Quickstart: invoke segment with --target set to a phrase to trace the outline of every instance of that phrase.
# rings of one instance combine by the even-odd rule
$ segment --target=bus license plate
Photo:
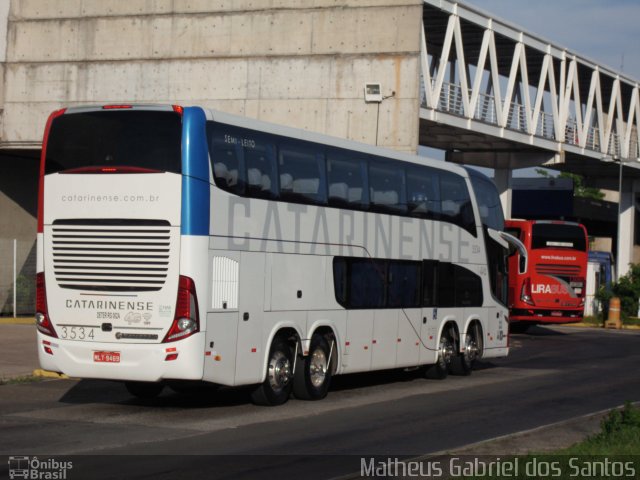
[[[562,316],[562,312],[558,311],[552,311],[551,314],[551,316],[556,317],[560,317]]]
[[[94,351],[93,356],[94,362],[103,363],[120,363],[120,352]]]

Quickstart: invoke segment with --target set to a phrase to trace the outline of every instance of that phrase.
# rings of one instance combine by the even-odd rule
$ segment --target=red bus
[[[582,321],[585,302],[588,255],[588,239],[585,227],[578,223],[562,221],[520,220],[507,220],[505,224],[507,232],[521,240],[525,246],[528,254],[528,261],[522,260],[520,254],[516,251],[509,257],[509,305],[512,330],[523,331],[531,325],[541,323],[570,323]]]

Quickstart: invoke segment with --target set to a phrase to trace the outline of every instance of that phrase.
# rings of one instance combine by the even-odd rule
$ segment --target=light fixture
[[[370,83],[365,83],[364,90],[365,102],[370,103],[381,103],[383,100],[381,84],[372,82]]]

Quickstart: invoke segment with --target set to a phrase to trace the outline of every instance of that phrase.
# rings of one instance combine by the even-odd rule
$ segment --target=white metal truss
[[[429,51],[431,33],[427,24],[423,24],[421,57],[423,109],[465,118],[470,131],[478,126],[473,122],[481,122],[486,133],[488,125],[496,128],[491,135],[504,136],[505,131],[517,132],[522,143],[543,145],[557,152],[564,150],[600,159],[617,158],[640,166],[640,96],[638,82],[621,74],[547,42],[502,21],[494,19],[475,9],[450,0],[424,0],[426,6],[438,9],[448,16],[437,35],[438,52]],[[469,62],[465,46],[474,40],[465,39],[461,22],[483,33],[474,46],[473,64]],[[538,82],[530,83],[530,71],[535,69]],[[501,50],[497,48],[496,35],[501,37]],[[535,53],[535,60],[527,59],[527,53]],[[446,115],[437,120],[446,123]]]

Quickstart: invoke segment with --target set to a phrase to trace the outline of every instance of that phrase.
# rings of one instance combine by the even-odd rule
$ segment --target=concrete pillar
[[[620,208],[620,214],[618,220],[617,260],[616,265],[618,279],[629,271],[629,264],[633,262],[634,238],[635,208],[635,199],[640,189],[640,181],[627,179],[622,181],[621,189]]]
[[[508,168],[501,168],[499,169],[495,168],[494,181],[499,192],[505,219],[511,219],[512,203],[512,169]]]

